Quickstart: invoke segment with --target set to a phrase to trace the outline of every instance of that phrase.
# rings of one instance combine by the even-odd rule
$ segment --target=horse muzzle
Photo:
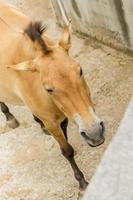
[[[96,147],[104,143],[105,139],[104,136],[104,132],[105,130],[103,122],[101,122],[97,124],[93,126],[94,127],[90,130],[89,131],[84,129],[85,130],[81,130],[80,133],[87,143],[92,147]]]

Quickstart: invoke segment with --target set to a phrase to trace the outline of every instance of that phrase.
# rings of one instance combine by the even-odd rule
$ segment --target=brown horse
[[[70,23],[65,27],[60,41],[56,43],[44,33],[45,28],[38,22],[34,23],[27,17],[19,12],[14,8],[0,3],[0,39],[1,43],[0,48],[0,102],[1,108],[7,119],[9,126],[13,128],[17,127],[19,123],[9,111],[9,110],[5,103],[9,103],[17,105],[27,105],[35,117],[35,118],[41,125],[44,129],[44,124],[49,133],[53,136],[60,146],[62,153],[67,159],[69,161],[74,172],[75,177],[78,181],[81,188],[86,188],[87,184],[82,172],[79,169],[74,159],[74,150],[67,140],[67,130],[68,119],[72,120],[79,126],[79,132],[90,146],[98,146],[104,142],[103,132],[104,132],[103,122],[96,116],[91,98],[89,89],[84,79],[84,78],[81,66],[69,56],[68,52],[71,45],[70,42]]]

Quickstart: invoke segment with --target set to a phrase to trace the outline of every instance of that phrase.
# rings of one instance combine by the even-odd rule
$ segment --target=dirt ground
[[[5,119],[2,113],[0,113],[0,125],[1,129],[0,142],[0,200],[77,200],[79,192],[78,185],[73,176],[72,171],[68,163],[61,155],[58,145],[51,136],[45,136],[37,123],[33,119],[31,114],[28,109],[24,107],[10,106],[10,109],[21,123],[20,127],[14,130],[7,130],[5,127]],[[76,161],[89,181],[93,175],[104,152],[110,142],[118,127],[121,119],[128,103],[133,93],[133,58],[94,41],[80,38],[73,36],[71,53],[77,61],[79,61],[84,71],[85,77],[90,87],[97,113],[104,119],[106,130],[106,142],[101,146],[96,148],[92,148],[87,145],[80,136],[75,125],[71,123],[69,125],[68,132],[69,140],[76,151]],[[54,16],[48,0],[35,0],[3,0],[4,2],[8,2],[13,4],[20,8],[25,13],[35,19],[41,19],[49,25],[48,32],[49,33],[56,38],[59,36],[59,31],[56,25]]]

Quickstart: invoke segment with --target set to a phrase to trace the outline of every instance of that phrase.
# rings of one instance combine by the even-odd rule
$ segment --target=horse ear
[[[36,67],[35,66],[33,61],[27,61],[23,62],[19,63],[20,64],[6,66],[7,68],[12,69],[18,71],[37,71]]]
[[[63,47],[64,49],[68,51],[71,46],[71,21],[70,19],[68,23],[64,28],[63,33],[61,38],[59,42],[59,45]]]

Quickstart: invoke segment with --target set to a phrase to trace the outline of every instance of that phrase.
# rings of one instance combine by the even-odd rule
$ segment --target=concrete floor
[[[9,130],[5,128],[5,119],[1,112],[0,115],[0,164],[0,200],[69,200],[67,199],[75,200],[79,199],[79,194],[78,185],[74,178],[69,165],[66,160],[62,157],[57,144],[52,137],[44,135],[38,125],[34,121],[31,114],[27,108],[23,107],[17,107],[10,106],[12,112],[20,122],[21,126],[14,130]],[[104,152],[117,128],[133,92],[133,59],[126,55],[103,45],[97,42],[80,38],[73,36],[71,53],[82,65],[86,79],[91,89],[94,102],[97,112],[105,120],[106,132],[106,142],[101,146],[97,148],[92,148],[87,145],[78,134],[77,129],[74,124],[69,124],[68,134],[70,142],[76,151],[76,160],[79,166],[83,171],[87,179],[90,180],[93,175]],[[32,0],[27,1],[25,0],[3,0],[4,2],[8,2],[14,4],[33,19],[41,19],[50,25],[48,31],[54,38],[58,37],[60,32],[56,26],[55,20],[48,0],[43,1],[39,0],[36,1]]]

